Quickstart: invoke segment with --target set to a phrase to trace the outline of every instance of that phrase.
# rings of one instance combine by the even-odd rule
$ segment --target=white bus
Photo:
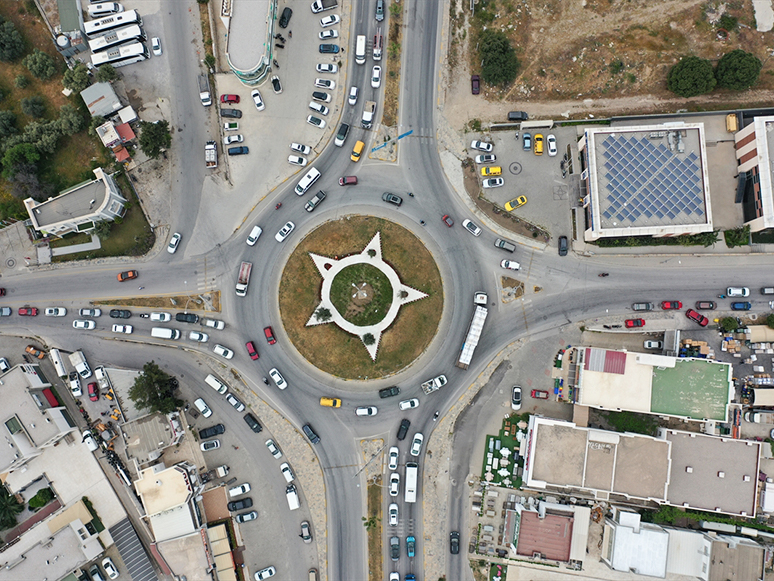
[[[365,64],[366,56],[366,35],[358,35],[356,39],[355,62],[360,65]]]
[[[142,25],[142,18],[136,10],[131,10],[109,16],[100,19],[84,22],[84,30],[86,35],[92,37],[117,28],[133,24]]]
[[[116,68],[124,66],[145,60],[149,58],[149,52],[146,46],[140,42],[127,45],[114,47],[102,52],[92,54],[91,59],[94,66],[97,67],[108,64]]]
[[[92,52],[98,52],[114,46],[128,43],[140,39],[144,41],[148,39],[143,29],[137,24],[113,30],[104,35],[98,37],[88,41],[89,47]]]
[[[406,464],[405,487],[405,502],[410,503],[416,503],[417,491],[418,465],[414,462],[409,462]]]

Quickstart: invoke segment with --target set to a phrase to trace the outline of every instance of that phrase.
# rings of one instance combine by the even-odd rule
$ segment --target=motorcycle
[[[150,315],[147,313],[142,313],[138,315],[142,318],[149,318]]]
[[[265,377],[263,377],[263,382],[267,385],[269,385],[269,382],[267,378]]]
[[[609,276],[609,273],[603,272],[604,273],[599,273],[598,276],[601,277],[605,277]]]
[[[433,416],[433,421],[436,421],[438,418],[440,414],[440,411],[436,411],[434,415]]]
[[[724,294],[719,294],[721,295],[717,295],[717,298],[721,299],[725,299],[726,297],[726,295]]]
[[[282,207],[282,203],[281,202],[276,204],[275,209],[276,210],[280,209]]]

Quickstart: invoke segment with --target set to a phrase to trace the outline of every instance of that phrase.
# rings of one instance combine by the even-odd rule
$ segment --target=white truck
[[[202,105],[206,107],[212,104],[211,94],[209,80],[206,74],[201,74],[198,78],[199,94]]]
[[[249,282],[252,266],[252,262],[242,262],[240,268],[238,275],[238,279],[236,285],[236,292],[237,296],[246,296],[246,294]]]
[[[375,36],[374,37],[373,51],[372,56],[374,61],[380,61],[382,57],[383,39],[381,28],[378,28]]]
[[[286,495],[288,504],[291,511],[300,508],[300,503],[298,495],[296,488],[294,484],[291,484],[286,487]]]
[[[745,421],[752,423],[757,423],[774,424],[774,412],[758,411],[752,410],[744,413],[744,417]]]
[[[446,376],[442,374],[435,377],[421,384],[421,388],[425,394],[429,394],[439,389],[447,384],[447,380]]]
[[[105,393],[112,389],[112,385],[105,369],[102,365],[95,368],[95,376],[97,379],[100,390]]]
[[[362,127],[366,129],[370,129],[372,125],[375,116],[376,106],[376,102],[372,101],[367,101],[364,106],[361,122]]]
[[[474,297],[475,310],[459,355],[456,366],[462,369],[468,369],[474,353],[479,341],[488,312],[486,305],[488,298],[486,294],[482,292],[477,292]]]
[[[316,14],[321,12],[335,8],[338,6],[337,0],[315,0],[311,5],[311,11]]]
[[[217,168],[218,164],[217,153],[217,145],[215,141],[207,141],[205,145],[205,163],[207,169],[212,169]]]
[[[91,377],[92,371],[88,364],[84,355],[80,350],[79,350],[69,355],[69,358],[72,365],[81,377],[81,378],[85,379]]]

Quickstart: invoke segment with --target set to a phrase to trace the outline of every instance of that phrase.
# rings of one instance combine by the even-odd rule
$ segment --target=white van
[[[205,383],[216,391],[220,394],[224,394],[227,390],[227,386],[222,382],[218,378],[211,374],[209,374],[205,379]]]
[[[50,350],[49,355],[51,360],[60,379],[65,379],[68,377],[68,373],[65,367],[64,361],[59,350],[54,348]]]
[[[321,174],[317,169],[313,167],[307,173],[299,182],[295,189],[297,195],[302,195],[320,178]]]
[[[124,11],[124,7],[120,4],[115,2],[103,2],[105,3],[93,4],[87,7],[88,14],[92,18],[96,18],[106,16]]]
[[[180,338],[181,333],[180,330],[161,327],[153,327],[151,331],[151,336],[153,337],[165,339],[175,340]]]
[[[296,489],[295,485],[291,484],[286,487],[286,495],[290,511],[300,508],[300,503],[298,495]]]
[[[212,413],[211,409],[210,409],[202,398],[197,398],[194,402],[195,407],[199,410],[202,415],[206,418],[211,417]]]

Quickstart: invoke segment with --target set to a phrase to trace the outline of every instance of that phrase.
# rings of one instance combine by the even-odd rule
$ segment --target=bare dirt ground
[[[771,33],[757,32],[751,2],[704,2],[700,0],[548,0],[534,4],[525,0],[481,0],[476,5],[476,15],[471,19],[467,2],[453,1],[447,68],[448,79],[444,107],[445,117],[455,130],[462,130],[469,119],[504,120],[508,110],[524,110],[538,118],[575,118],[632,113],[672,112],[679,109],[719,109],[770,104],[774,85],[774,63],[768,61]],[[693,54],[716,62],[724,54],[738,47],[755,54],[765,63],[758,84],[754,89],[742,92],[720,90],[689,100],[678,97],[666,89],[667,71],[683,56]],[[482,26],[505,32],[511,39],[522,66],[515,83],[503,90],[482,84],[482,95],[471,96],[469,75],[479,72],[475,43]],[[722,14],[737,17],[740,26],[724,41],[717,40],[716,25]]]

